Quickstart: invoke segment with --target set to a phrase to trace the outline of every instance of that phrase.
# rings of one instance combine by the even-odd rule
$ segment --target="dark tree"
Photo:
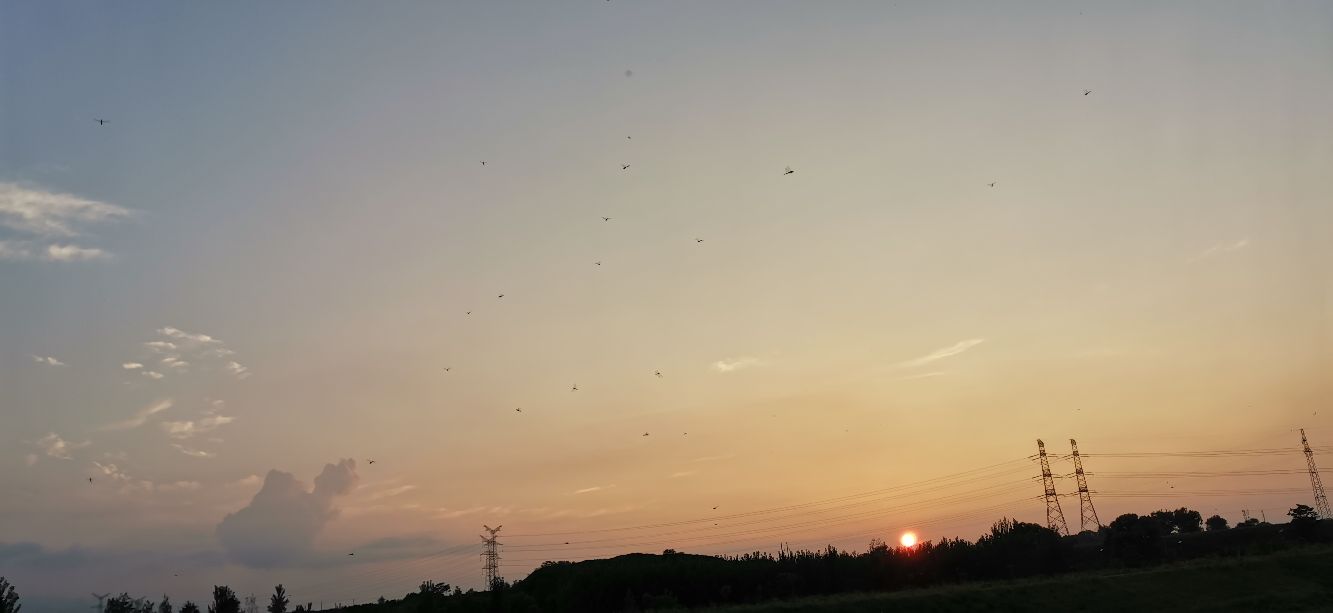
[[[1219,515],[1213,515],[1206,520],[1206,528],[1208,532],[1214,532],[1228,529],[1228,524],[1227,520]]]
[[[18,613],[21,608],[18,595],[13,585],[9,583],[6,578],[0,576],[0,613]]]
[[[278,584],[275,588],[274,594],[271,596],[270,603],[267,608],[268,613],[286,613],[289,600],[286,594],[286,590],[282,584]]]
[[[179,613],[200,613],[199,607],[191,601],[187,600],[182,606]]]
[[[232,589],[226,586],[215,586],[213,592],[213,601],[208,607],[209,613],[240,613],[240,602]]]
[[[1168,532],[1188,533],[1201,531],[1202,517],[1199,512],[1182,507],[1175,510],[1162,510],[1151,513],[1151,517],[1159,521],[1166,527]]]
[[[1235,528],[1248,528],[1256,526],[1261,523],[1257,518],[1250,517],[1237,524]]]
[[[1303,504],[1299,504],[1288,511],[1287,515],[1291,518],[1289,529],[1292,535],[1302,540],[1309,541],[1317,540],[1318,522],[1318,515],[1312,507]]]
[[[1105,548],[1111,556],[1128,565],[1139,565],[1158,561],[1164,555],[1163,536],[1170,528],[1154,517],[1143,517],[1131,513],[1122,515],[1108,525],[1106,533]]]
[[[104,606],[104,613],[139,613],[134,601],[127,593],[123,593],[118,596],[108,599]]]
[[[138,613],[156,613],[156,609],[155,605],[152,601],[145,599],[139,600]]]

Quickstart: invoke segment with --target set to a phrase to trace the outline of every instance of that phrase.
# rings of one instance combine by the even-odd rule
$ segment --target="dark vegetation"
[[[636,554],[579,562],[547,562],[516,583],[497,582],[488,592],[464,591],[445,583],[423,582],[416,591],[398,599],[340,608],[369,613],[476,613],[507,612],[584,613],[684,609],[754,605],[753,611],[881,610],[887,606],[899,608],[916,594],[930,593],[961,608],[937,607],[928,610],[1026,610],[1016,598],[1030,585],[1066,573],[1092,573],[1092,583],[1114,577],[1175,573],[1194,577],[1195,570],[1150,570],[1157,565],[1212,558],[1212,565],[1223,559],[1244,560],[1265,554],[1316,555],[1324,567],[1333,566],[1333,551],[1324,546],[1299,553],[1313,544],[1333,543],[1333,520],[1321,520],[1310,506],[1298,505],[1289,511],[1290,522],[1281,526],[1247,520],[1230,529],[1222,517],[1203,518],[1198,512],[1184,508],[1158,511],[1148,515],[1124,514],[1099,530],[1063,537],[1041,525],[1002,518],[974,543],[957,538],[923,542],[911,548],[891,547],[873,540],[866,552],[840,551],[831,546],[817,551],[781,549],[776,555],[762,551],[738,556],[703,556],[666,550],[663,554]],[[106,602],[107,613],[174,613],[166,595],[159,604],[123,593]],[[230,587],[215,586],[207,613],[240,613],[242,604]],[[1123,610],[1135,607],[1133,593],[1108,588],[1109,601],[1084,610]],[[15,589],[0,577],[0,613],[17,613],[20,605]],[[269,600],[268,613],[287,613],[290,599],[284,587],[278,584]],[[1326,573],[1324,583],[1314,582],[1326,602],[1333,602],[1333,573]],[[1248,565],[1234,563],[1226,567],[1228,575],[1243,574]],[[200,608],[187,600],[179,613],[200,613]],[[1234,585],[1248,585],[1254,582],[1241,576]],[[305,613],[310,607],[297,604],[294,613]]]

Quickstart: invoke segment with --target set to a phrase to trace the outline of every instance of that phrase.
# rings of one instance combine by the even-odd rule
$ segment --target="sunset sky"
[[[668,549],[714,554],[833,544],[862,550],[871,539],[975,537],[1001,515],[1046,523],[1034,455],[1037,437],[1058,457],[1078,438],[1101,519],[1183,505],[1238,522],[1243,508],[1277,521],[1295,503],[1312,504],[1297,428],[1305,428],[1328,475],[1333,458],[1333,2],[849,2],[103,3],[60,1],[0,5],[0,573],[17,583],[27,611],[86,609],[89,591],[203,600],[215,583],[262,595],[282,581],[298,603],[399,596],[427,578],[479,588],[481,525],[500,525],[505,578],[520,579],[539,562]],[[1100,457],[1096,454],[1271,449],[1262,455]],[[1064,497],[1064,515],[1077,529],[1078,499]],[[1230,473],[1191,478],[1155,474],[1191,471]]]

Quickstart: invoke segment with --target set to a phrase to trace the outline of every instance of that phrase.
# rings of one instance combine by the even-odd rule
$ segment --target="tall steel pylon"
[[[1303,429],[1300,430],[1304,454],[1306,459],[1314,497],[1316,511],[1321,518],[1333,518],[1333,511],[1330,510],[1330,506],[1315,462],[1313,453],[1309,445]]]
[[[1080,531],[1090,530],[1097,531],[1101,525],[1093,504],[1083,468],[1076,440],[1071,438],[1070,441],[1080,504]]]
[[[1044,490],[1044,495],[1046,506],[1048,527],[1061,535],[1068,535],[1068,528],[1055,491],[1054,482],[1047,457],[1043,440],[1037,439],[1039,457]]]
[[[502,526],[498,526],[493,529],[488,526],[482,525],[490,536],[481,536],[485,549],[482,554],[486,585],[486,590],[495,590],[500,580],[498,573],[499,569],[499,558],[497,536]]]

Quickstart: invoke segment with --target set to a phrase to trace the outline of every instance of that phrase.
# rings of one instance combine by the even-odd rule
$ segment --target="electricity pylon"
[[[1300,430],[1304,454],[1306,459],[1314,497],[1316,511],[1321,518],[1333,518],[1333,511],[1330,510],[1330,506],[1315,462],[1313,453],[1309,445],[1303,429]]]
[[[1089,524],[1094,531],[1099,529],[1101,525],[1093,504],[1090,494],[1076,441],[1071,437],[1070,441],[1080,504],[1080,531],[1090,530]]]
[[[1047,526],[1061,535],[1068,535],[1068,528],[1058,500],[1058,496],[1055,490],[1053,477],[1049,465],[1043,441],[1038,439],[1039,458],[1043,483],[1047,514]]]
[[[502,526],[498,526],[493,529],[488,526],[482,525],[490,536],[481,536],[485,549],[482,555],[484,561],[483,565],[487,590],[495,590],[500,580],[498,573],[499,567],[499,558],[497,536]]]

